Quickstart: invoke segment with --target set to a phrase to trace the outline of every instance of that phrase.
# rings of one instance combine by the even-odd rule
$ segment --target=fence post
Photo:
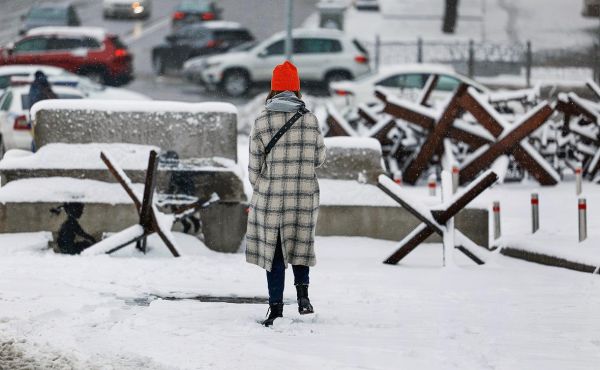
[[[375,38],[375,61],[374,59],[375,65],[375,71],[377,72],[379,71],[380,63],[380,56],[381,42],[379,34],[377,34]]]
[[[498,201],[494,201],[493,204],[494,227],[494,240],[498,239],[501,235],[501,231],[500,212],[500,202]]]
[[[579,242],[580,242],[584,241],[587,237],[587,217],[586,213],[587,213],[586,199],[584,198],[579,198],[578,203],[578,208],[579,238]]]
[[[428,183],[429,195],[432,196],[436,196],[436,178],[435,174],[431,174],[428,179]]]
[[[526,85],[528,88],[531,87],[531,73],[533,60],[532,53],[532,48],[531,41],[527,41],[526,46],[525,64],[526,74]]]
[[[575,167],[576,186],[576,195],[580,195],[582,191],[582,169],[581,165],[577,165],[576,169]]]
[[[531,195],[531,199],[532,221],[532,233],[535,233],[539,228],[539,197],[537,193],[532,193]]]
[[[452,166],[452,179],[453,193],[457,193],[456,192],[458,188],[459,180],[459,168],[456,166]]]
[[[423,63],[423,41],[421,37],[419,37],[417,41],[417,63]]]
[[[473,78],[475,73],[474,68],[475,70],[475,62],[474,57],[475,59],[474,41],[473,40],[469,40],[468,61],[468,77]]]

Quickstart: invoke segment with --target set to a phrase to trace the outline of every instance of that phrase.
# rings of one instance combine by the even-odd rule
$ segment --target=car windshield
[[[67,13],[65,8],[40,7],[38,8],[32,8],[28,15],[28,19],[45,19],[56,20],[65,19]]]
[[[183,0],[180,4],[178,8],[180,11],[184,11],[197,12],[197,11],[202,12],[210,11],[210,4],[208,1],[200,0]]]
[[[256,46],[257,44],[258,46],[258,42],[254,41],[249,41],[251,42],[246,42],[239,45],[230,49],[230,51],[235,52],[246,51],[250,50]]]

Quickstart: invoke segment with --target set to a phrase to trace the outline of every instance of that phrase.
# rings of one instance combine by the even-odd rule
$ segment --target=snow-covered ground
[[[178,234],[179,242],[197,249],[198,256],[169,258],[154,240],[151,253],[144,257],[130,251],[121,256],[84,257],[59,255],[43,250],[44,234],[18,237],[20,246],[14,247],[15,236],[0,235],[0,303],[0,343],[0,364],[33,363],[40,368],[163,369],[277,369],[281,368],[366,369],[412,368],[429,369],[592,369],[600,359],[600,321],[598,314],[600,280],[595,276],[520,262],[496,254],[486,266],[474,266],[458,254],[454,255],[461,268],[441,269],[441,246],[430,245],[419,248],[398,266],[386,266],[380,262],[395,249],[395,243],[362,238],[316,238],[318,264],[311,272],[311,297],[316,309],[316,315],[300,317],[297,312],[290,273],[287,281],[285,317],[268,330],[258,324],[267,311],[264,304],[209,303],[193,300],[164,300],[155,297],[229,296],[266,297],[265,273],[260,268],[246,264],[242,254],[219,254],[210,251],[194,239]]]
[[[346,13],[345,31],[361,40],[379,34],[382,40],[398,40],[415,41],[418,36],[426,40],[445,41],[464,40],[487,41],[505,43],[513,43],[531,41],[537,50],[544,49],[571,48],[592,45],[597,38],[598,26],[598,19],[586,18],[581,15],[584,0],[460,0],[459,5],[457,28],[454,36],[441,33],[441,20],[443,16],[443,2],[427,0],[379,0],[381,12],[358,11],[353,7],[349,7]],[[315,22],[314,18],[307,22]],[[365,41],[373,41],[372,38]]]

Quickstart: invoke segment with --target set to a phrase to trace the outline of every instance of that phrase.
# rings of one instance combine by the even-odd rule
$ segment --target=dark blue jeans
[[[285,283],[285,267],[280,236],[278,235],[277,243],[271,271],[267,271],[267,279],[269,294],[269,304],[283,303],[283,295]],[[293,265],[292,267],[294,275],[294,285],[309,285],[309,267],[301,265]]]

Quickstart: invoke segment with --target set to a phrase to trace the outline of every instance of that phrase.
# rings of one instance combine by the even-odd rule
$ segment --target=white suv
[[[279,33],[248,50],[236,51],[214,56],[189,59],[184,65],[184,73],[187,78],[201,83],[211,87],[221,87],[229,96],[239,96],[244,94],[252,84],[266,83],[270,81],[273,68],[285,60],[285,33]],[[334,81],[349,80],[368,73],[370,69],[367,51],[355,40],[351,40],[340,31],[327,29],[297,29],[293,31],[293,52],[292,62],[298,67],[300,78],[304,81],[313,81],[328,84]]]

